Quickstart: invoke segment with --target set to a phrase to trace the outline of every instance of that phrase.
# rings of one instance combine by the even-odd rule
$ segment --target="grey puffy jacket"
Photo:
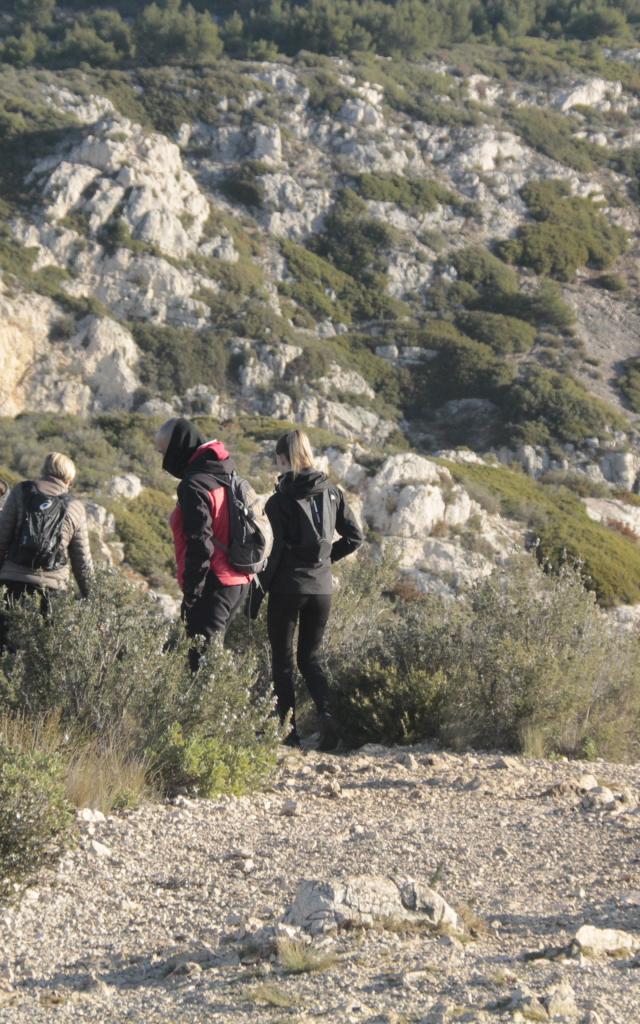
[[[65,589],[69,583],[70,574],[68,565],[52,571],[36,570],[14,563],[7,557],[17,531],[22,524],[23,514],[22,489],[18,484],[10,493],[0,513],[0,580],[32,584],[53,589]],[[68,554],[74,577],[82,594],[87,596],[93,569],[85,508],[80,500],[73,498],[69,504],[63,525],[63,545]],[[49,498],[67,493],[68,487],[60,480],[53,477],[46,477],[35,482],[39,490]]]

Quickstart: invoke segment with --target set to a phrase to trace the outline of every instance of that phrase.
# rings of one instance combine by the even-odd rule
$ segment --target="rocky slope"
[[[177,800],[105,820],[93,811],[80,812],[80,844],[0,921],[0,1019],[13,1022],[114,1021],[313,1021],[437,1024],[542,1021],[588,1024],[631,1024],[640,1014],[637,974],[640,955],[640,870],[637,858],[639,770],[602,763],[548,763],[490,754],[447,754],[425,746],[399,750],[368,746],[352,756],[324,758],[313,752],[284,756],[272,788],[256,796],[207,801]]]
[[[637,355],[634,260],[640,224],[631,169],[623,161],[638,145],[638,97],[623,69],[634,67],[635,50],[611,55],[621,79],[566,68],[563,77],[469,71],[464,50],[414,67],[417,93],[394,63],[371,58],[366,64],[305,56],[279,64],[223,61],[203,87],[197,71],[167,69],[142,86],[133,72],[109,80],[90,72],[3,71],[2,87],[25,124],[54,126],[30,149],[24,128],[12,126],[16,168],[4,190],[6,220],[0,288],[1,415],[37,410],[78,415],[128,410],[151,416],[206,414],[224,422],[257,415],[319,428],[335,474],[359,498],[370,529],[399,550],[403,566],[425,587],[449,590],[474,578],[523,542],[523,526],[483,509],[440,467],[425,461],[389,462],[373,477],[365,463],[408,443],[428,453],[464,443],[535,475],[578,473],[592,485],[632,491],[637,487],[640,465],[632,410],[625,406],[618,383],[623,364]],[[573,196],[595,198],[610,224],[625,228],[629,246],[614,267],[628,287],[620,293],[594,289],[599,274],[584,266],[564,286],[564,300],[578,317],[568,330],[503,317],[509,331],[528,329],[530,351],[502,353],[509,372],[536,365],[562,370],[610,405],[600,435],[538,445],[495,432],[500,410],[479,392],[447,400],[447,379],[437,387],[418,384],[441,354],[429,331],[461,323],[468,312],[450,299],[451,286],[471,287],[455,260],[461,251],[511,238],[531,219],[521,188],[528,183],[563,179]],[[357,221],[368,240],[383,231],[372,251],[377,277],[354,265],[348,275],[318,255],[320,240],[331,243],[346,188],[360,192]],[[546,112],[552,136],[560,132],[565,148],[554,155],[526,119]],[[518,295],[531,298],[540,281],[525,268],[513,276]],[[408,201],[406,190],[417,182],[427,188]],[[622,505],[608,518],[625,522]]]

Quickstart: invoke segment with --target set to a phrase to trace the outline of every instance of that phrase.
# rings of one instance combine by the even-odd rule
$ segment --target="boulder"
[[[630,954],[640,947],[640,937],[624,931],[610,928],[599,928],[592,925],[584,924],[577,932],[574,938],[574,946],[584,955],[599,955],[618,956]]]
[[[303,880],[299,882],[294,900],[285,917],[286,923],[302,928],[313,934],[332,932],[355,925],[369,927],[375,924],[396,926],[404,922],[422,924],[428,927],[458,930],[458,915],[441,896],[427,886],[409,879],[399,881],[383,876],[363,875],[340,880]]]
[[[107,485],[107,490],[110,496],[116,498],[123,498],[129,500],[135,499],[142,492],[142,483],[139,477],[131,472],[120,476],[116,476],[111,479]]]

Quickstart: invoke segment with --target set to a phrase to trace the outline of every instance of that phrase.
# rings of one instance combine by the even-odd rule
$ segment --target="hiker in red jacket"
[[[172,419],[163,425],[156,436],[156,449],[163,454],[163,468],[181,481],[177,489],[177,504],[170,518],[176,556],[178,581],[183,593],[182,614],[189,637],[202,636],[208,641],[215,635],[223,636],[233,616],[241,606],[253,575],[240,572],[231,565],[227,552],[230,540],[229,483],[234,466],[222,441],[207,441],[187,419]],[[191,650],[190,662],[194,672],[199,662],[199,651]]]

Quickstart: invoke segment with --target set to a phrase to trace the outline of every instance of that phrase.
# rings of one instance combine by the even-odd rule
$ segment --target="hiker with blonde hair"
[[[363,541],[363,534],[339,487],[332,484],[326,475],[315,468],[313,452],[307,435],[298,429],[280,436],[275,449],[276,465],[280,474],[275,492],[268,500],[265,509],[273,530],[273,547],[266,569],[259,576],[260,588],[253,589],[250,614],[257,616],[262,594],[268,592],[267,624],[272,656],[272,675],[281,723],[291,714],[291,730],[285,741],[290,746],[300,746],[295,719],[295,697],[294,632],[298,625],[297,664],[315,704],[319,716],[321,749],[329,750],[336,746],[338,737],[330,709],[328,680],[321,660],[321,647],[331,608],[332,564],[357,549]]]
[[[68,587],[71,569],[82,595],[88,596],[93,568],[84,504],[68,491],[76,477],[76,468],[70,457],[57,451],[46,455],[39,479],[20,482],[10,492],[0,512],[0,585],[4,590],[5,604],[11,604],[29,594],[41,594],[43,611],[49,609],[49,593],[64,590]],[[7,625],[3,621],[0,625],[2,632]]]

